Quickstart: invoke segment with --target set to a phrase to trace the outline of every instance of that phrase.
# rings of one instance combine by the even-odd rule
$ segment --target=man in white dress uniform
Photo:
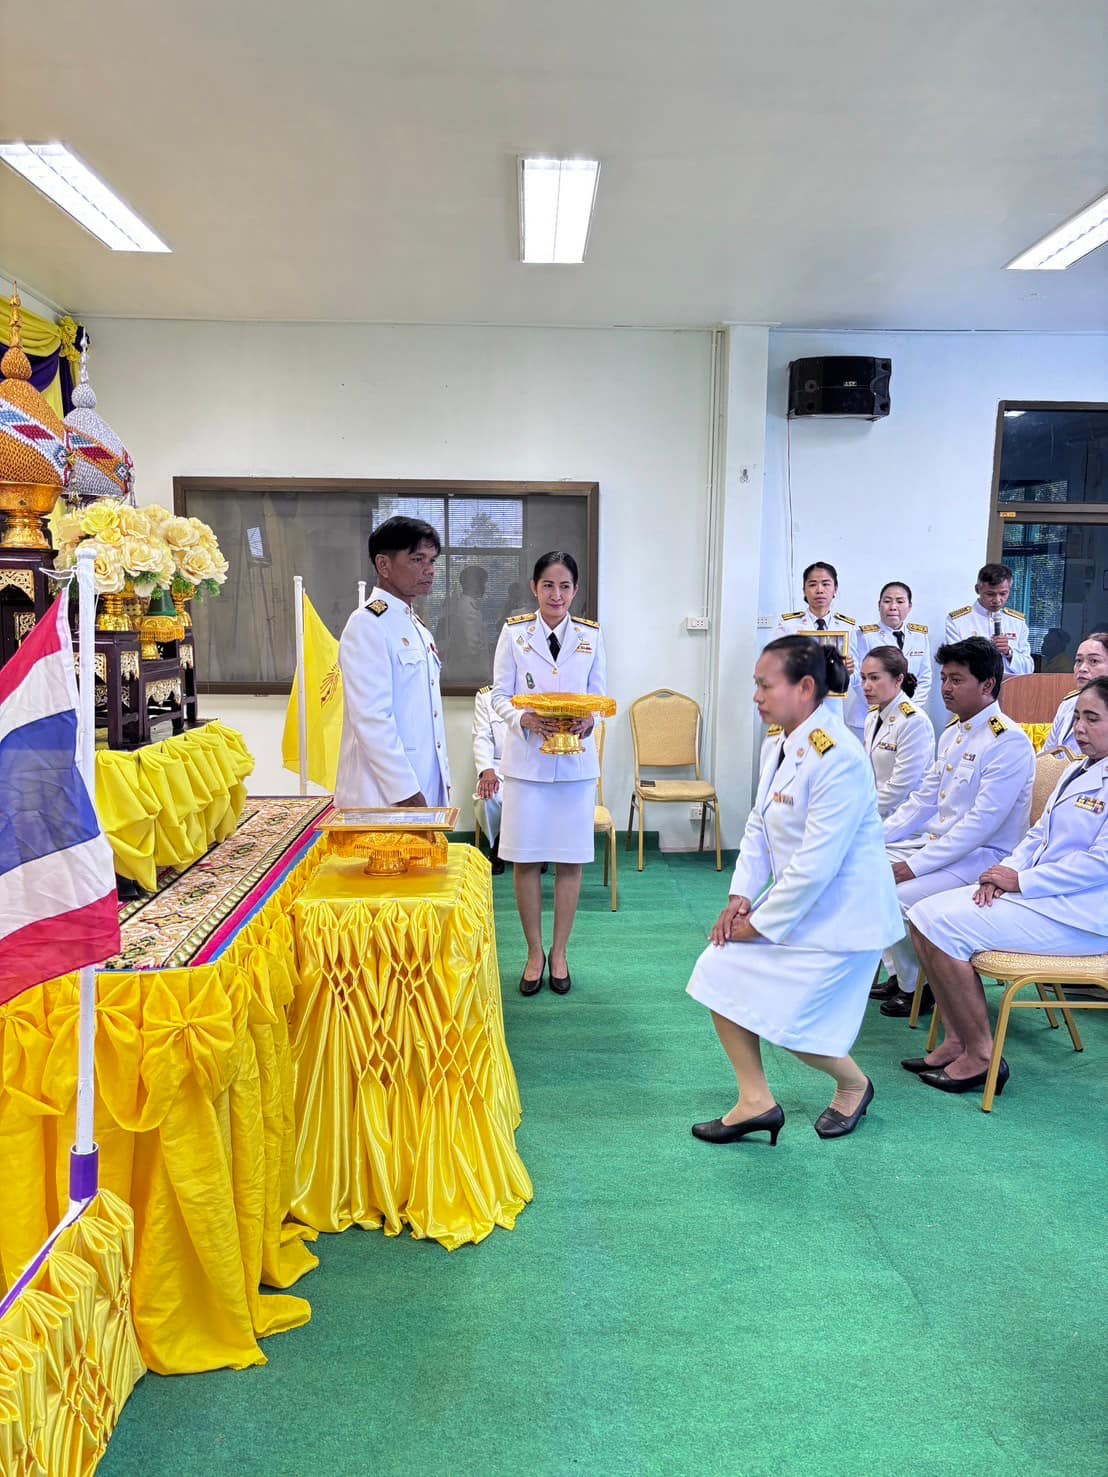
[[[943,702],[955,717],[938,738],[937,755],[919,789],[884,819],[884,834],[903,915],[921,899],[975,881],[982,872],[1013,850],[1028,828],[1034,772],[1034,750],[1025,732],[1004,719],[995,696],[1002,679],[1003,662],[999,650],[981,638],[975,637],[939,648]],[[885,955],[886,968],[897,976],[898,991],[881,1005],[881,1013],[891,1016],[909,1015],[919,965],[913,945],[907,937]],[[926,996],[923,1008],[929,1011],[934,1003]]]
[[[856,689],[860,686],[860,671],[863,660],[869,651],[882,646],[895,646],[901,651],[916,682],[913,700],[918,707],[926,712],[933,678],[933,663],[927,625],[908,621],[913,599],[910,587],[901,580],[884,584],[879,597],[879,622],[859,626],[855,653],[856,663],[851,685]]]
[[[479,689],[475,697],[472,733],[474,761],[477,773],[477,787],[474,798],[477,821],[490,843],[490,859],[493,875],[501,875],[506,865],[499,855],[499,837],[502,806],[501,784],[503,748],[507,725],[491,703],[491,684]]]
[[[431,592],[440,543],[436,530],[424,521],[395,516],[380,525],[369,538],[369,556],[377,582],[366,605],[351,615],[340,639],[339,658],[344,690],[344,720],[335,793],[336,807],[344,809],[397,806],[441,806],[449,802],[450,780],[439,678],[441,665],[430,631],[412,609],[412,601]]]
[[[948,645],[977,635],[991,642],[1000,653],[1004,662],[1004,677],[1030,674],[1034,669],[1025,614],[1006,607],[1014,577],[1010,567],[999,563],[988,563],[979,570],[976,585],[977,601],[973,604],[950,612],[946,620],[945,641]]]
[[[857,623],[854,618],[832,608],[838,589],[837,568],[828,562],[818,561],[806,567],[803,573],[803,592],[805,604],[803,609],[782,614],[770,640],[791,636],[827,632],[845,633],[846,639],[840,646],[848,678],[852,684],[858,667],[856,648]],[[843,696],[832,696],[828,704],[829,712],[832,716],[842,715],[842,719],[861,742],[867,706],[861,696],[848,686]]]

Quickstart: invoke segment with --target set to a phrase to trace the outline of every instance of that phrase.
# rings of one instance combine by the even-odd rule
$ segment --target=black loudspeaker
[[[789,418],[810,416],[863,418],[873,420],[887,416],[890,411],[891,359],[845,356],[801,359],[789,363],[788,414]]]

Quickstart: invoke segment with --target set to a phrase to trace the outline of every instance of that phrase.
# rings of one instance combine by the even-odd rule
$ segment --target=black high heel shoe
[[[919,1075],[923,1073],[941,1070],[940,1068],[927,1062],[925,1057],[902,1059],[900,1063],[903,1069],[914,1074]]]
[[[694,1124],[691,1129],[693,1136],[703,1141],[718,1144],[726,1144],[736,1142],[753,1133],[767,1131],[770,1135],[770,1145],[775,1147],[779,1133],[785,1124],[785,1114],[779,1104],[761,1114],[732,1125],[726,1124],[720,1119]]]
[[[569,973],[567,963],[567,972],[564,976],[558,977],[554,976],[551,970],[549,977],[549,984],[551,991],[557,994],[562,995],[568,994],[572,985],[572,981]]]
[[[521,994],[528,997],[538,994],[543,986],[543,976],[546,969],[547,958],[544,954],[539,976],[534,980],[526,978],[526,966],[519,983],[519,989]]]
[[[826,1108],[815,1122],[814,1127],[817,1134],[821,1139],[831,1139],[846,1136],[853,1132],[862,1118],[866,1115],[867,1110],[874,1097],[873,1082],[867,1079],[867,1085],[859,1106],[853,1113],[847,1115],[831,1107]]]
[[[948,1093],[964,1093],[984,1088],[988,1075],[988,1069],[966,1079],[957,1079],[950,1077],[944,1068],[927,1070],[919,1075],[919,1080],[932,1087]],[[1001,1095],[1010,1077],[1010,1070],[1006,1060],[1002,1058],[999,1067],[995,1092],[995,1096]]]

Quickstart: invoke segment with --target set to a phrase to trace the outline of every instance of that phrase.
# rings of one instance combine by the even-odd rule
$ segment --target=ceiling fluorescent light
[[[1108,241],[1108,192],[1006,264],[1008,270],[1064,270]]]
[[[580,159],[520,158],[519,165],[521,259],[524,263],[578,264],[584,261],[600,166],[598,161]]]
[[[0,144],[0,158],[113,251],[170,252],[170,248],[75,155],[60,143],[29,144],[19,141]]]

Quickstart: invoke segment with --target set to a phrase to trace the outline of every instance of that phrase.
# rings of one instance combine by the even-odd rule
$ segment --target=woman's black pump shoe
[[[821,1139],[831,1139],[846,1136],[853,1132],[865,1114],[874,1096],[873,1082],[867,1079],[867,1086],[857,1109],[848,1116],[829,1106],[815,1122],[814,1127],[817,1134]]]
[[[551,970],[549,978],[549,985],[552,992],[562,995],[569,993],[572,985],[572,981],[567,967],[567,972],[564,976],[558,977],[554,976]]]
[[[785,1114],[779,1104],[764,1113],[731,1125],[726,1124],[720,1119],[694,1124],[691,1129],[692,1135],[703,1141],[718,1144],[726,1144],[736,1142],[753,1133],[767,1131],[770,1135],[770,1146],[775,1146],[780,1132],[785,1122]]]
[[[948,1093],[964,1093],[984,1088],[989,1070],[964,1079],[951,1078],[943,1068],[936,1068],[920,1074],[920,1080],[929,1086]],[[1006,1061],[1002,1058],[999,1067],[995,1092],[997,1096],[1001,1095],[1010,1077],[1010,1070]]]
[[[519,982],[520,993],[526,996],[533,996],[539,993],[543,986],[543,976],[546,969],[546,955],[543,960],[539,975],[536,979],[528,979],[526,975],[526,966],[524,973]]]

